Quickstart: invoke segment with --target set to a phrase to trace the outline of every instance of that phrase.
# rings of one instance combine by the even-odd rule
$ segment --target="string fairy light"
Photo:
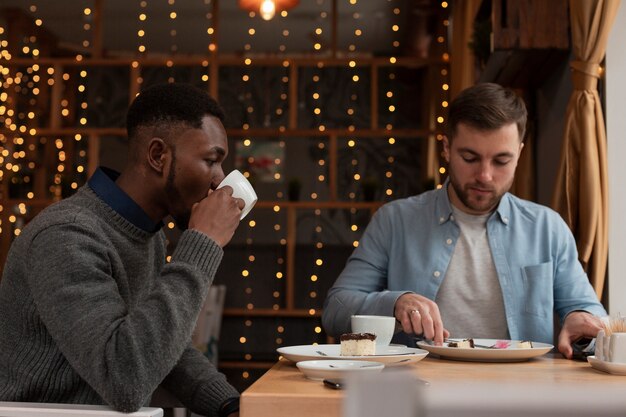
[[[245,246],[246,260],[240,273],[244,290],[245,310],[251,312],[255,308],[253,300],[253,281],[254,275],[252,272],[254,263],[256,259],[253,253],[253,234],[256,222],[252,211],[247,218],[245,233],[246,231]],[[244,325],[243,332],[238,341],[243,345],[244,356],[252,359],[252,355],[249,342],[247,343],[250,336],[248,329],[252,326],[253,322],[249,316],[244,318]],[[250,147],[253,142],[246,137],[243,141],[243,146]],[[242,371],[242,379],[248,379],[250,374],[248,369]],[[250,171],[246,169],[243,173],[246,178],[250,178]],[[248,163],[253,165],[254,161],[249,159]]]
[[[309,314],[315,314],[315,308],[319,291],[320,278],[322,275],[324,262],[323,251],[324,245],[323,238],[322,210],[318,208],[314,208],[314,217],[312,239],[314,243],[314,252],[312,269],[312,273],[307,283],[306,289],[309,300]],[[326,145],[323,141],[319,141],[317,145],[319,158],[318,164],[317,179],[315,188],[319,194],[322,192],[326,170],[326,164],[321,163],[324,159]],[[315,323],[313,330],[315,334],[319,334],[322,330]]]
[[[286,241],[280,216],[283,206],[281,202],[284,198],[284,193],[278,190],[277,195],[278,202],[273,207],[273,212],[275,215],[275,223],[273,228],[275,233],[275,239],[280,243],[277,247],[275,257],[276,266],[274,275],[272,296],[274,300],[272,308],[275,312],[281,309],[280,301],[283,294],[282,294],[284,271],[284,260],[283,249],[286,245]],[[276,347],[282,345],[284,340],[283,334],[285,330],[285,324],[281,317],[277,317],[276,326],[275,343]],[[282,166],[283,161],[276,157],[274,164],[278,167]],[[278,146],[284,149],[285,145],[285,141],[281,140]]]
[[[147,11],[147,0],[141,0],[139,3],[140,11],[137,17],[138,22],[137,27],[137,41],[138,43],[137,47],[137,51],[139,55],[143,55],[147,52],[146,41],[146,37],[147,33],[145,27],[146,22],[148,18]]]
[[[318,208],[314,210],[314,218],[313,241],[315,242],[314,255],[308,282],[305,287],[309,293],[307,306],[309,315],[314,315],[316,311],[313,305],[315,290],[320,272],[320,268],[324,261],[321,255],[321,251],[323,244],[320,238],[322,229],[321,222],[321,210]],[[322,114],[320,102],[320,83],[322,71],[324,67],[323,62],[319,61],[316,66],[311,77],[312,85],[312,97],[313,109],[312,109],[314,124],[321,128],[324,126],[322,120]],[[326,162],[323,152],[325,145],[321,138],[317,144],[318,152],[316,152],[317,158],[317,180],[310,196],[311,200],[316,200],[320,191],[320,186],[323,182]]]
[[[357,0],[350,0],[349,3],[353,11],[351,14],[353,24],[352,36],[352,40],[348,47],[349,52],[352,57],[348,62],[347,67],[347,73],[349,78],[350,92],[348,107],[346,111],[350,119],[353,120],[348,126],[348,131],[352,132],[356,129],[354,121],[358,115],[356,112],[359,100],[359,88],[362,81],[359,72],[357,44],[359,43],[363,34],[363,30],[360,26],[360,14],[353,8],[358,4]],[[363,183],[359,158],[360,147],[357,137],[352,137],[347,139],[347,145],[350,157],[350,163],[348,173],[349,177],[348,198],[350,202],[356,202],[358,198],[359,189]],[[356,239],[358,228],[356,221],[357,209],[350,206],[348,222],[348,233],[353,242],[353,247],[358,244]]]
[[[170,7],[168,15],[170,26],[170,56],[175,56],[178,50],[177,39],[177,27],[176,23],[177,21],[178,13],[175,8],[176,0],[167,0]],[[176,81],[174,67],[173,62],[170,58],[166,61],[166,65],[169,69],[168,83],[172,83]]]
[[[216,43],[213,41],[216,35],[215,30],[213,23],[213,13],[208,8],[211,4],[211,0],[204,0],[204,4],[206,7],[205,19],[207,23],[206,33],[207,35],[207,49],[210,55],[214,55],[216,52]],[[209,60],[205,60],[201,63],[204,70],[201,75],[201,81],[208,84],[210,79],[209,70],[210,72],[209,64]],[[212,65],[217,65],[214,61]]]
[[[317,299],[319,291],[320,280],[325,262],[322,250],[324,246],[323,237],[322,210],[316,207],[313,212],[313,226],[311,238],[314,243],[312,265],[303,289],[307,292],[307,301],[304,306],[309,316],[314,316],[317,312],[316,307],[318,303]],[[321,78],[326,73],[324,62],[320,60],[316,63],[311,76],[311,96],[306,99],[311,104],[313,125],[317,127],[320,132],[324,132],[326,128],[324,121],[324,115],[320,92]],[[328,167],[326,157],[326,145],[324,136],[320,136],[315,146],[317,159],[316,164],[317,169],[313,189],[310,195],[310,199],[315,201],[322,196],[326,182],[326,174]],[[322,37],[324,23],[328,16],[324,0],[316,0],[319,11],[320,22],[315,27],[313,32],[312,45],[313,52],[318,55],[322,55],[324,46]],[[315,322],[312,326],[313,340],[317,340],[317,336],[321,331],[321,327]]]
[[[9,224],[4,225],[5,233],[11,233],[15,236],[19,235],[25,223],[25,218],[29,211],[29,206],[22,201],[34,198],[33,187],[33,171],[36,167],[36,125],[38,116],[37,99],[41,91],[40,64],[34,63],[22,68],[15,68],[15,73],[11,74],[11,65],[0,66],[2,92],[0,92],[0,122],[10,133],[0,135],[0,194],[6,193],[6,198],[12,198],[16,203],[9,207],[5,216],[1,215],[6,209],[0,204],[0,233],[2,233],[2,218],[8,220]],[[39,42],[35,34],[21,37],[21,44],[9,45],[5,28],[0,26],[0,56],[8,62],[13,58],[10,45],[19,57],[36,60],[40,57]],[[32,15],[35,26],[41,26],[42,20],[36,17],[37,6],[33,4],[28,9]]]
[[[254,116],[255,110],[252,98],[251,87],[252,74],[251,76],[252,58],[247,54],[252,48],[256,33],[255,22],[256,12],[248,12],[248,24],[247,31],[248,39],[244,46],[245,53],[243,61],[241,80],[241,87],[240,91],[244,92],[242,104],[245,106],[245,116],[242,126],[243,131],[249,129]],[[251,312],[255,309],[252,295],[253,289],[252,287],[253,277],[250,272],[252,269],[252,265],[256,259],[253,253],[253,238],[256,222],[253,217],[254,213],[251,213],[247,224],[245,245],[246,243],[247,265],[241,273],[244,284],[244,289],[246,304],[245,309]],[[239,341],[244,345],[244,357],[252,357],[250,344],[246,344],[250,333],[247,329],[251,327],[253,323],[248,316],[244,321],[244,331]],[[252,174],[248,168],[253,166],[255,162],[252,152],[247,152],[248,156],[246,168],[243,173],[246,178],[250,179]],[[244,147],[250,148],[254,145],[251,137],[246,137],[242,142]],[[249,369],[244,369],[241,375],[244,380],[249,378],[250,374]]]
[[[396,140],[392,133],[394,117],[398,110],[397,89],[396,87],[397,83],[393,82],[396,78],[395,67],[397,63],[396,55],[399,53],[400,41],[393,35],[397,35],[400,31],[400,27],[398,23],[401,19],[401,8],[397,6],[393,8],[393,16],[390,31],[393,36],[392,41],[392,53],[389,58],[389,63],[391,67],[388,76],[390,81],[388,89],[385,92],[384,102],[386,106],[385,110],[390,116],[389,120],[384,129],[391,134],[387,138],[389,149],[386,161],[387,169],[386,167],[384,182],[384,199],[389,200],[395,198],[394,191],[394,182],[395,160],[393,148],[396,146]]]
[[[446,37],[450,22],[443,12],[443,17],[440,24],[437,28],[437,42],[442,50],[441,54],[441,58],[444,63],[441,68],[439,73],[441,82],[441,89],[440,102],[436,118],[437,125],[436,126],[440,133],[436,133],[436,141],[441,142],[443,138],[442,130],[445,122],[445,114],[447,114],[447,108],[449,104],[449,63],[450,57],[447,51],[447,41]],[[443,184],[441,179],[446,172],[446,169],[441,162],[435,174],[435,183],[437,189],[441,188]],[[447,9],[449,5],[445,1],[440,4],[443,11]]]
[[[276,250],[275,260],[276,266],[274,275],[272,296],[274,300],[272,307],[274,311],[280,310],[281,305],[280,301],[283,297],[285,266],[285,262],[283,248],[285,248],[287,243],[284,233],[284,228],[281,222],[281,213],[284,207],[282,203],[285,198],[285,194],[279,186],[276,194],[277,202],[272,209],[275,214],[275,222],[273,228],[275,232],[276,239],[279,243]],[[291,63],[287,58],[282,62],[280,75],[281,79],[278,103],[274,113],[277,118],[284,120],[283,116],[288,105],[288,97],[290,77]],[[286,54],[286,44],[289,34],[286,23],[287,11],[285,10],[280,14],[279,29],[281,33],[281,43],[279,46],[279,53]],[[286,324],[282,317],[278,316],[275,325],[276,330],[274,342],[277,347],[281,346],[284,342],[284,335],[286,328]],[[279,175],[284,164],[284,160],[276,157],[273,162],[276,167],[276,171]],[[287,143],[283,140],[279,140],[279,148],[283,150],[283,156]],[[267,113],[265,121],[265,127],[270,127],[271,116]],[[278,175],[273,178],[277,182],[281,181],[285,184],[285,178]],[[287,129],[282,121],[279,125],[279,131],[283,132]]]
[[[10,68],[0,64],[0,81],[2,89],[0,92],[0,126],[6,126],[9,112],[11,110],[10,105],[9,96],[6,90],[9,84],[8,80],[10,77]],[[4,134],[0,132],[0,189],[3,195],[6,186],[5,171],[9,172],[7,165],[10,164],[10,151],[8,141],[9,138]],[[12,58],[8,48],[9,44],[6,38],[6,29],[0,24],[0,57],[8,61]],[[0,241],[4,240],[2,235],[10,230],[11,225],[2,224],[5,218],[4,207],[0,201]]]
[[[66,155],[59,153],[60,163],[65,161],[68,157],[75,157],[78,162],[74,171],[65,173],[66,178],[71,178],[69,185],[71,190],[76,190],[79,186],[79,180],[81,184],[85,181],[87,173],[85,167],[87,153],[84,147],[83,135],[78,133],[73,136],[74,142],[70,147],[70,152]],[[88,72],[86,67],[79,70],[77,81],[78,84],[76,88],[78,100],[80,103],[76,115],[78,122],[81,127],[87,126],[88,122],[88,96],[87,92],[88,78]],[[91,44],[89,40],[91,34],[93,14],[91,8],[83,8],[83,29],[85,33],[85,37],[83,41],[83,47],[87,49]],[[70,160],[67,166],[69,172],[72,168],[73,164]],[[74,151],[78,148],[78,152]],[[63,160],[60,159],[63,155]]]

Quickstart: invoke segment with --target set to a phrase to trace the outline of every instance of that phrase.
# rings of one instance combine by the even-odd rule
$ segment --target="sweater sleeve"
[[[204,297],[223,255],[222,249],[208,237],[196,231],[187,231],[182,234],[171,262],[151,273],[142,270],[163,261],[132,258],[134,263],[128,264],[128,252],[144,242],[131,242],[127,239],[120,240],[120,246],[101,236],[95,228],[69,217],[66,222],[54,224],[41,230],[33,239],[29,249],[27,281],[41,319],[58,348],[76,372],[113,408],[126,412],[135,411],[148,401],[152,392],[178,362],[189,340]],[[148,285],[139,288],[135,285],[137,279],[148,279]],[[145,250],[146,256],[155,256],[155,250]]]
[[[226,381],[225,376],[217,371],[211,362],[195,348],[189,346],[184,352],[180,360],[164,381],[163,386],[179,399],[184,405],[195,413],[210,417],[218,417],[220,408],[227,400],[239,397],[239,393]]]

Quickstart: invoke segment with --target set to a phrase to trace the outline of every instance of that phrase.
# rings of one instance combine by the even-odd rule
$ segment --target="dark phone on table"
[[[334,389],[343,389],[344,387],[343,382],[339,380],[332,380],[324,379],[323,381],[324,385]]]
[[[576,360],[586,361],[588,356],[593,356],[595,353],[595,339],[581,338],[576,341],[572,344],[572,348],[573,352],[572,358]]]

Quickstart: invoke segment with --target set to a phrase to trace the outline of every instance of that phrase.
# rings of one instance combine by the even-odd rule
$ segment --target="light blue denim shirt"
[[[328,294],[323,311],[323,326],[330,335],[337,336],[350,330],[350,316],[354,314],[369,314],[393,316],[395,302],[400,295],[409,292],[417,293],[434,300],[444,278],[460,232],[452,214],[450,202],[445,187],[386,204],[377,211],[342,272]],[[569,229],[558,213],[548,208],[516,197],[507,193],[487,222],[488,239],[503,296],[506,319],[511,339],[529,340],[548,343],[554,343],[553,311],[562,321],[571,311],[582,310],[601,316],[606,315],[578,260],[575,241]],[[479,321],[482,311],[467,311]],[[396,335],[395,341],[407,342],[407,335]]]

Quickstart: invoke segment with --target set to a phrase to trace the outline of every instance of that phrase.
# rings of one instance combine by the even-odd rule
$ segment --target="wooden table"
[[[588,363],[563,359],[559,354],[549,354],[526,362],[506,363],[479,363],[445,360],[434,357],[428,357],[421,361],[407,366],[421,378],[429,381],[432,387],[440,387],[465,379],[477,382],[517,383],[524,381],[531,384],[536,383],[561,386],[574,383],[588,387],[597,383],[611,387],[618,387],[626,392],[626,376],[610,375],[594,370]],[[340,417],[342,413],[342,401],[346,392],[325,387],[321,381],[316,381],[305,378],[292,362],[282,359],[244,392],[241,398],[241,417],[267,417],[286,416],[309,417]]]

